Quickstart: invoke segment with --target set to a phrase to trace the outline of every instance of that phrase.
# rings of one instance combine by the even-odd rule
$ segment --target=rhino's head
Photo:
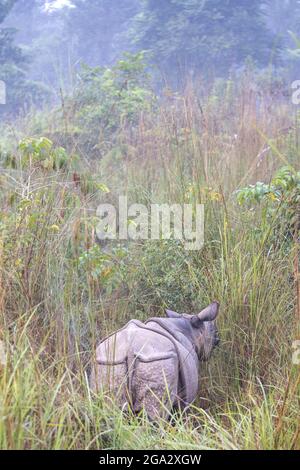
[[[216,321],[219,311],[219,303],[215,301],[199,313],[195,315],[181,314],[168,310],[166,311],[167,317],[180,320],[176,322],[178,327],[188,336],[194,345],[198,356],[200,360],[208,360],[214,348],[218,345],[220,341],[216,325]]]

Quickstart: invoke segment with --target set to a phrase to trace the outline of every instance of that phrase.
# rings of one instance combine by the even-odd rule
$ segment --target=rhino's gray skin
[[[164,416],[170,413],[171,409],[175,406],[185,407],[195,400],[198,390],[198,368],[200,360],[208,360],[214,348],[219,342],[218,334],[215,322],[219,309],[219,302],[214,302],[197,315],[180,314],[167,310],[167,318],[152,318],[145,323],[135,320],[130,321],[126,326],[101,342],[96,351],[96,361],[91,373],[90,384],[93,391],[97,393],[101,392],[108,397],[116,398],[121,407],[129,405],[134,412],[138,412],[144,408],[149,417],[153,419],[159,415]]]

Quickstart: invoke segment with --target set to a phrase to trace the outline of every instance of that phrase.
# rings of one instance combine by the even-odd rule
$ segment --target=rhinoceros
[[[101,393],[105,396],[115,399],[120,407],[130,407],[135,414],[144,409],[149,418],[153,420],[159,416],[170,415],[173,408],[185,408],[194,401],[198,393],[198,374],[199,362],[208,360],[213,350],[219,344],[219,337],[215,322],[219,311],[219,303],[215,301],[197,315],[181,314],[168,310],[166,314],[167,318],[152,318],[143,323],[137,320],[132,320],[122,328],[101,341],[96,350],[96,358],[90,377],[90,387],[97,394]]]

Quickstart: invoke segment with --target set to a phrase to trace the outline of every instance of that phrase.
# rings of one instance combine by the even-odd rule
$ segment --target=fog
[[[70,90],[76,80],[76,74],[82,63],[91,66],[109,66],[121,58],[124,52],[146,51],[149,65],[154,65],[152,71],[170,85],[176,87],[188,77],[200,76],[206,78],[227,77],[251,63],[260,71],[272,68],[272,73],[284,77],[297,78],[299,50],[300,2],[295,0],[252,1],[180,0],[159,2],[151,0],[59,0],[52,1],[31,0],[0,0],[0,7],[3,12],[1,18],[1,34],[0,51],[0,79],[6,82],[10,91],[19,81],[19,91],[31,82],[37,83],[53,99],[61,89]]]

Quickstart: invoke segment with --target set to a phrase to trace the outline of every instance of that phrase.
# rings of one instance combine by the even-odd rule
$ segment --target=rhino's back
[[[97,364],[112,365],[117,365],[126,362],[128,358],[137,357],[141,358],[144,362],[151,362],[160,358],[165,359],[166,357],[176,355],[176,351],[174,345],[168,336],[163,334],[157,329],[151,329],[140,322],[136,321],[130,321],[124,328],[113,334],[100,343],[96,351],[96,360]]]
[[[96,353],[96,363],[91,376],[91,387],[96,391],[102,391],[109,395],[117,398],[121,405],[129,402],[136,412],[144,406],[150,416],[158,407],[157,400],[170,400],[174,402],[178,386],[178,359],[174,345],[168,337],[151,330],[141,323],[133,321],[129,323],[126,327],[109,337],[98,346]]]

